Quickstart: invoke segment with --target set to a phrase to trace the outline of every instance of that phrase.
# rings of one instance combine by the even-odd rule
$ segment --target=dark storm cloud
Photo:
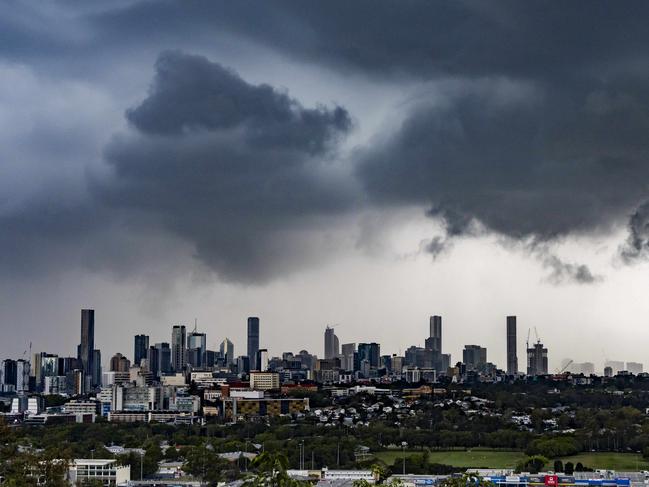
[[[646,258],[649,254],[649,202],[646,202],[637,209],[630,218],[629,223],[629,236],[626,243],[621,247],[620,252],[622,258],[626,263],[631,263],[641,258]]]
[[[192,243],[198,257],[225,278],[242,281],[264,280],[307,261],[319,246],[308,233],[349,209],[353,199],[342,176],[338,176],[331,160],[338,140],[352,128],[349,116],[342,107],[307,109],[295,100],[267,85],[251,85],[229,70],[202,57],[167,51],[157,59],[155,79],[148,97],[126,113],[136,132],[114,138],[106,152],[106,158],[115,175],[107,182],[99,183],[96,188],[103,204],[121,211],[141,213],[144,218],[157,222],[175,235]]]
[[[442,87],[430,97],[438,100],[418,105],[392,137],[376,144],[366,152],[359,167],[359,175],[375,200],[382,202],[420,202],[432,206],[430,214],[444,218],[450,234],[462,234],[473,217],[490,230],[515,238],[537,237],[544,240],[574,232],[589,232],[605,226],[624,216],[647,195],[649,176],[649,92],[639,87],[622,87],[590,86],[582,93],[556,92],[543,86],[528,86],[497,80],[477,80],[466,85],[449,89]]]
[[[645,26],[649,5],[642,2],[531,2],[357,1],[304,2],[297,0],[241,2],[123,2],[115,7],[83,8],[80,2],[56,2],[42,15],[19,3],[5,8],[0,22],[6,35],[0,53],[4,59],[38,60],[45,69],[64,71],[72,65],[104,67],[95,54],[108,54],[115,65],[126,52],[158,52],[161,46],[195,46],[203,53],[221,47],[226,33],[234,47],[244,43],[278,51],[295,63],[316,64],[395,87],[419,85],[415,91],[402,93],[409,102],[394,109],[401,125],[380,131],[369,145],[357,149],[354,170],[363,194],[335,163],[337,143],[350,131],[350,117],[342,106],[306,108],[285,93],[267,85],[250,85],[231,70],[198,56],[166,51],[159,58],[149,96],[125,113],[131,129],[113,139],[104,153],[113,178],[92,180],[90,206],[111,222],[125,217],[132,225],[164,231],[193,245],[199,258],[228,278],[245,281],[265,279],[312,259],[319,251],[311,230],[322,229],[364,197],[375,206],[419,205],[444,222],[447,235],[431,241],[429,248],[436,256],[456,238],[486,231],[538,246],[566,235],[603,231],[629,217],[649,196],[649,31]],[[587,268],[550,257],[538,257],[557,277],[585,282],[597,280]],[[646,251],[640,207],[632,219],[625,258]],[[91,235],[95,219],[81,212],[82,234]],[[27,234],[28,219],[19,222],[18,235]],[[9,212],[0,217],[15,222]]]

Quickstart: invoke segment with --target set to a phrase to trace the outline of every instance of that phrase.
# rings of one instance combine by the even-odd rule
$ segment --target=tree
[[[184,451],[185,460],[183,468],[189,474],[199,477],[213,486],[220,482],[232,480],[238,472],[236,465],[232,464],[226,460],[222,459],[213,451],[209,449],[204,445],[196,447],[190,447]]]
[[[561,460],[555,460],[554,463],[554,472],[564,472],[564,468],[563,463]]]
[[[252,463],[252,467],[257,471],[256,475],[243,484],[247,487],[294,487],[311,486],[310,482],[294,480],[287,475],[288,460],[285,455],[277,453],[271,453],[266,451],[258,456]]]
[[[564,473],[567,475],[572,475],[574,472],[574,464],[571,462],[566,462],[564,470]]]
[[[545,457],[538,455],[528,457],[516,465],[516,472],[529,472],[535,474],[542,470],[545,465],[549,460]]]
[[[438,483],[438,487],[466,487],[470,486],[475,487],[494,487],[494,483],[487,481],[479,475],[471,473],[468,473],[461,476],[450,476]]]

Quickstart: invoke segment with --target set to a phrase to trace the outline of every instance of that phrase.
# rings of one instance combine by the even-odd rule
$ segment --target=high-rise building
[[[367,360],[370,368],[378,368],[380,360],[380,345],[377,343],[371,342],[373,343],[358,343],[358,349],[359,361],[362,363],[363,360]]]
[[[337,336],[335,335],[334,328],[327,326],[325,330],[324,337],[324,355],[325,359],[329,359],[338,357],[340,355],[339,340]]]
[[[93,351],[92,378],[91,383],[92,387],[96,387],[101,385],[101,353],[99,349],[94,349]]]
[[[270,358],[267,349],[260,349],[257,354],[257,358],[256,362],[258,367],[259,372],[266,372],[268,368]]]
[[[187,349],[190,353],[191,361],[187,360],[195,367],[201,367],[205,365],[206,341],[206,334],[193,331],[187,335]]]
[[[249,370],[259,370],[257,362],[257,354],[259,350],[260,322],[259,317],[249,317],[247,321],[247,355],[249,359]]]
[[[30,368],[30,374],[34,379],[34,383],[38,391],[42,380],[42,357],[44,353],[40,352],[41,353],[33,353]]]
[[[442,353],[442,317],[438,315],[430,316],[429,323],[429,336],[430,340],[427,343],[426,349],[427,348],[435,352]]]
[[[237,359],[237,372],[238,374],[242,374],[250,372],[250,361],[248,356],[239,356]]]
[[[341,354],[341,368],[346,371],[354,371],[354,354],[356,350],[356,343],[348,343],[342,345]]]
[[[160,377],[160,364],[159,349],[154,346],[150,346],[147,350],[147,356],[146,358],[149,370],[155,379]]]
[[[548,349],[544,347],[542,343],[539,340],[538,342],[527,348],[527,375],[531,376],[544,375],[548,374]]]
[[[160,375],[167,374],[171,373],[173,369],[172,366],[172,352],[169,343],[164,342],[160,343],[156,343],[155,346],[158,352],[158,371]]]
[[[507,375],[516,375],[518,372],[517,343],[517,329],[516,316],[507,316],[506,321],[506,333],[507,355]]]
[[[44,384],[45,378],[50,377],[58,376],[59,374],[58,367],[59,359],[58,355],[53,354],[43,353],[41,359],[41,383]]]
[[[236,358],[234,354],[234,346],[232,342],[227,338],[225,338],[220,345],[219,349],[221,356],[225,361],[226,364],[228,365],[236,363]]]
[[[134,336],[134,365],[139,367],[142,359],[146,359],[149,346],[149,336],[143,334],[139,334]]]
[[[463,362],[465,365],[467,371],[483,371],[487,363],[487,349],[479,346],[480,345],[465,345],[463,352]]]
[[[186,327],[183,325],[174,325],[172,330],[171,349],[171,363],[172,367],[175,372],[183,372],[186,367]]]
[[[1,388],[3,392],[11,392],[15,391],[16,386],[17,382],[17,364],[15,360],[9,359],[5,359],[2,363],[2,388]]]
[[[129,372],[131,365],[130,361],[124,356],[120,353],[116,353],[110,360],[110,372]]]
[[[30,365],[29,361],[21,359],[16,361],[16,393],[21,394],[29,392],[30,372]]]
[[[94,349],[95,351],[94,342],[95,314],[93,309],[81,309],[81,340],[78,351],[78,357],[81,362],[83,372],[85,377],[90,379],[86,379],[92,386],[92,378],[94,370]]]

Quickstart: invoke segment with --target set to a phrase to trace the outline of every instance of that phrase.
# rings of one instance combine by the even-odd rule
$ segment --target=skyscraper
[[[548,349],[544,347],[542,343],[539,340],[538,342],[527,348],[527,375],[531,376],[544,375],[548,374]]]
[[[249,359],[249,370],[253,371],[258,370],[257,355],[259,348],[259,343],[260,321],[258,317],[249,317],[247,321],[247,355]]]
[[[195,367],[201,367],[205,365],[206,343],[206,333],[200,333],[195,330],[187,335],[187,349],[191,358],[191,365]]]
[[[16,385],[15,389],[18,394],[29,393],[30,362],[22,359],[16,360]]]
[[[356,350],[356,343],[348,343],[342,345],[341,356],[341,369],[348,371],[354,371],[354,354]]]
[[[186,327],[183,325],[174,325],[172,330],[171,357],[171,363],[172,367],[175,372],[181,372],[185,370],[186,364]]]
[[[430,316],[429,325],[429,336],[430,340],[427,343],[426,349],[427,348],[435,352],[442,353],[442,317],[438,315]]]
[[[131,364],[129,360],[120,353],[116,353],[110,360],[110,372],[129,372]]]
[[[463,362],[465,365],[467,371],[479,371],[483,370],[487,362],[487,349],[479,346],[480,345],[465,345],[463,352]]]
[[[94,349],[93,352],[92,376],[91,385],[92,387],[96,387],[101,385],[101,353],[99,349]]]
[[[371,342],[373,343],[358,343],[358,351],[359,361],[367,360],[371,368],[378,368],[380,360],[380,345],[377,343]]]
[[[257,360],[256,362],[259,368],[259,371],[265,372],[268,368],[269,361],[269,357],[268,350],[266,349],[260,349],[257,354]]]
[[[81,340],[78,351],[78,357],[81,362],[84,376],[90,378],[85,380],[90,382],[90,385],[94,385],[92,382],[93,375],[95,371],[94,362],[94,332],[95,318],[93,309],[81,309]]]
[[[156,343],[155,346],[157,350],[158,365],[157,369],[160,375],[167,374],[172,371],[171,356],[171,351],[169,343],[164,342],[160,343]]]
[[[340,355],[339,340],[337,336],[335,335],[334,328],[327,326],[325,330],[324,337],[324,359],[330,359],[338,357]]]
[[[234,355],[234,346],[232,342],[226,337],[220,345],[220,353],[226,364],[228,365],[236,363],[236,359]]]
[[[518,373],[517,343],[517,329],[516,316],[507,316],[506,321],[506,332],[507,354],[507,375],[514,375]]]
[[[134,336],[134,365],[139,366],[142,359],[147,359],[147,351],[149,347],[149,336],[143,334],[139,334]]]

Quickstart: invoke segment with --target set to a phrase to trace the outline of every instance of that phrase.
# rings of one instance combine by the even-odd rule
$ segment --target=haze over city
[[[154,341],[169,341],[171,325],[181,323],[207,333],[210,349],[228,336],[243,353],[248,315],[261,317],[260,342],[273,355],[306,349],[321,356],[324,326],[333,324],[342,342],[379,341],[382,353],[401,353],[412,344],[424,345],[430,315],[444,316],[445,350],[459,360],[465,343],[486,346],[491,361],[505,367],[505,315],[517,315],[520,361],[528,329],[536,328],[548,350],[551,371],[566,357],[603,366],[605,359],[647,362],[649,268],[647,264],[649,78],[645,3],[611,10],[605,2],[534,5],[522,2],[401,4],[398,10],[388,2],[319,2],[306,8],[301,1],[157,3],[124,0],[110,3],[49,2],[46,6],[14,1],[0,6],[0,230],[0,357],[19,357],[26,348],[75,355],[79,337],[79,309],[96,310],[95,342],[108,360],[114,352],[131,350],[134,333],[145,333]]]

